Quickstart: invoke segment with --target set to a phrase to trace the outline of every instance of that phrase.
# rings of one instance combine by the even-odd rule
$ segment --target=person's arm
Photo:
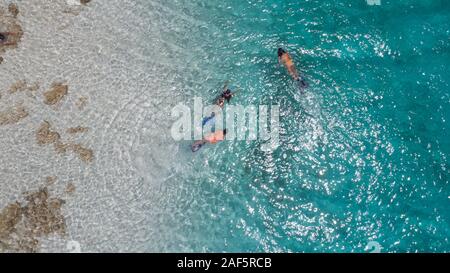
[[[222,93],[226,91],[228,89],[229,81],[227,80],[224,85]]]
[[[195,144],[192,146],[203,145],[207,143],[208,142],[204,140],[200,140],[193,143]]]

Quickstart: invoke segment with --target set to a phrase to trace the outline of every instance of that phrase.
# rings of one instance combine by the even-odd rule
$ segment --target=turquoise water
[[[167,210],[173,214],[161,220],[161,230],[172,225],[177,231],[168,241],[151,243],[156,251],[281,252],[365,252],[366,245],[372,241],[378,242],[385,252],[450,252],[450,190],[449,186],[450,168],[450,95],[450,2],[435,0],[382,1],[381,6],[369,6],[364,0],[332,1],[273,0],[269,1],[206,1],[178,0],[163,5],[177,14],[172,26],[161,33],[179,46],[168,55],[184,64],[179,68],[184,94],[178,100],[189,104],[191,95],[212,99],[224,81],[228,80],[243,91],[233,101],[237,104],[279,104],[281,109],[281,146],[273,152],[261,152],[260,142],[226,142],[207,147],[193,157],[186,142],[180,143],[180,163],[185,170],[177,173],[163,186],[178,192],[178,199],[171,201]],[[288,50],[311,86],[305,95],[299,94],[289,77],[277,64],[276,50],[280,45]]]

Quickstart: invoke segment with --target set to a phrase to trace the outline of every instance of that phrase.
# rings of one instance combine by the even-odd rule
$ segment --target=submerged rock
[[[68,128],[67,131],[68,134],[73,134],[84,133],[90,130],[88,129],[90,128],[78,126],[76,127]]]
[[[58,198],[51,198],[47,188],[42,188],[35,192],[25,193],[26,204],[15,202],[10,204],[0,211],[0,252],[37,252],[39,245],[39,238],[53,234],[57,234],[63,236],[66,234],[66,222],[61,210],[62,206],[66,201]]]
[[[90,0],[80,0],[80,3],[84,5],[86,5],[92,1]]]
[[[13,49],[17,47],[23,35],[23,31],[21,26],[17,18],[16,18],[19,13],[18,7],[14,4],[10,4],[8,8],[8,13],[0,6],[0,54],[4,53],[7,49]]]
[[[44,121],[39,128],[36,134],[37,143],[40,145],[53,144],[51,143],[55,144],[60,141],[60,135],[58,132],[54,131],[51,130],[51,126],[49,122],[45,121]]]
[[[20,222],[22,215],[22,209],[19,203],[17,202],[15,203],[9,204],[8,206],[3,209],[0,213],[0,238],[4,237],[5,236],[14,231],[15,226]]]
[[[22,80],[20,80],[12,84],[9,90],[10,93],[13,93],[24,90],[26,87],[26,82]]]
[[[54,185],[57,179],[57,177],[55,176],[50,176],[46,177],[46,185],[49,186]]]
[[[15,18],[17,18],[18,14],[19,14],[19,10],[18,6],[14,3],[10,3],[8,7],[8,10],[11,15]]]
[[[29,115],[25,108],[23,106],[19,105],[20,106],[12,107],[3,112],[0,112],[0,126],[8,125],[17,123],[21,120],[25,118]]]
[[[76,188],[74,184],[73,183],[69,183],[66,188],[65,191],[66,194],[73,194],[76,190]]]
[[[39,84],[37,83],[31,84],[33,85],[28,85],[26,81],[24,80],[19,80],[11,85],[9,89],[9,93],[13,94],[13,93],[25,91],[29,91],[33,92],[38,90],[39,88]]]
[[[47,188],[43,188],[36,192],[29,193],[26,197],[28,204],[22,208],[23,214],[26,220],[26,228],[35,236],[42,237],[40,236],[48,235],[53,233],[57,234],[64,235],[66,230],[66,226],[64,218],[61,212],[61,208],[65,201],[57,198],[50,198]]]
[[[53,144],[56,152],[61,154],[70,151],[78,155],[81,160],[87,163],[92,162],[94,158],[94,154],[93,150],[84,147],[80,144],[72,143],[65,143],[61,141],[61,137],[59,133],[52,130],[49,122],[44,121],[39,128],[36,133],[36,137],[38,145],[44,145]],[[75,130],[81,130],[76,128],[71,128]]]
[[[90,149],[84,147],[79,144],[76,144],[72,146],[72,151],[74,152],[78,155],[80,159],[86,163],[89,163],[93,161],[94,157],[93,151]]]
[[[67,95],[68,91],[68,86],[64,84],[58,83],[54,83],[49,91],[45,92],[44,95],[45,98],[44,103],[48,105],[54,105],[63,99],[63,97]]]
[[[77,106],[79,110],[83,110],[87,103],[88,99],[86,97],[82,96],[83,97],[80,97],[76,103],[76,107]]]

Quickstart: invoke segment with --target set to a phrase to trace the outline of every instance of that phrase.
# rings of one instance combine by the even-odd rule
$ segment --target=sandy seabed
[[[139,251],[153,250],[150,238],[166,236],[152,229],[159,221],[155,215],[162,214],[157,209],[165,190],[158,189],[159,183],[171,175],[169,162],[175,161],[176,145],[171,143],[163,132],[168,131],[168,125],[156,117],[167,117],[167,105],[162,105],[161,101],[167,101],[166,91],[174,87],[160,82],[160,78],[151,75],[169,73],[164,55],[158,60],[144,53],[149,40],[154,40],[153,46],[158,46],[158,38],[139,33],[149,31],[149,21],[144,25],[139,20],[142,9],[135,1],[72,1],[2,1],[0,3],[0,31],[6,39],[0,44],[0,139],[0,252],[66,252],[70,243],[76,241],[84,252]],[[153,90],[152,97],[148,97],[148,90]]]

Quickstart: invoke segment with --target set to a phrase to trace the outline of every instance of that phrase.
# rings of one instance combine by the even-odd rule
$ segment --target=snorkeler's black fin
[[[194,153],[198,151],[203,147],[205,143],[196,143],[192,145],[191,148],[192,152]]]
[[[299,89],[302,94],[306,93],[305,92],[305,89],[309,87],[308,83],[305,80],[301,78],[297,80],[298,86]]]

